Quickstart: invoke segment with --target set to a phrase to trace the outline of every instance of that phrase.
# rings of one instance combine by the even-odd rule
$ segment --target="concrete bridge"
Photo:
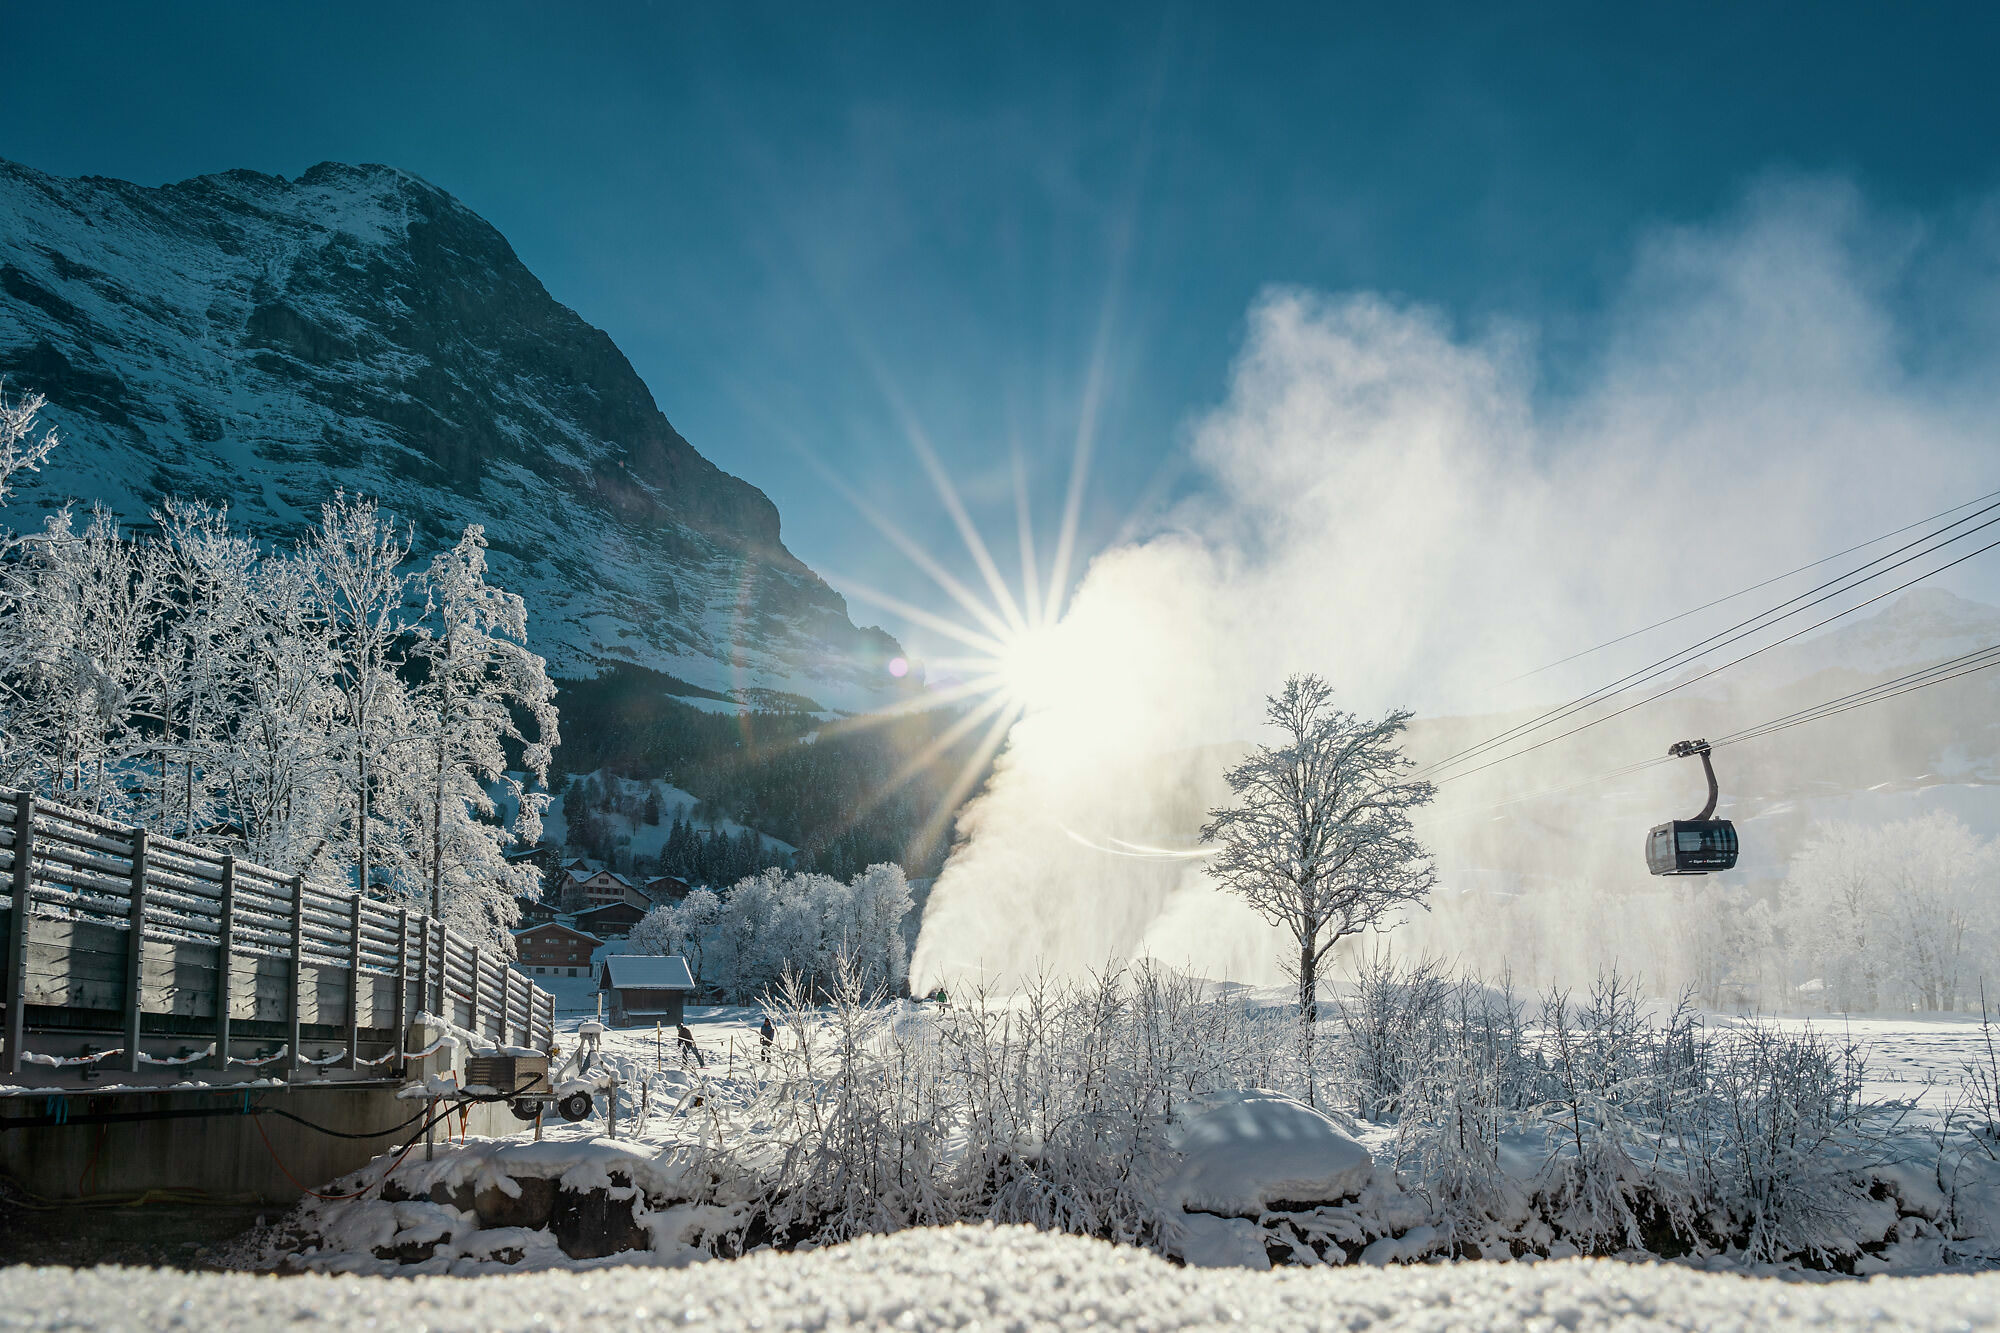
[[[0,1055],[0,1172],[34,1195],[53,1200],[167,1189],[278,1202],[292,1199],[405,1139],[375,1132],[408,1120],[461,1065],[474,1048],[549,1050],[553,1040],[554,998],[509,967],[499,952],[470,944],[430,917],[7,789],[0,789],[0,921],[4,921],[4,1055]],[[520,1126],[499,1103],[479,1101],[467,1105],[470,1133],[510,1132]]]

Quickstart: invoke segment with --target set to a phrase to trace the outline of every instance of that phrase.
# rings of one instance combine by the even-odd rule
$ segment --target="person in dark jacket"
[[[677,1023],[677,1036],[683,1068],[687,1066],[691,1056],[697,1067],[705,1067],[705,1060],[691,1032],[684,1021]]]
[[[771,1020],[768,1015],[763,1019],[760,1031],[760,1038],[761,1058],[768,1060],[775,1036],[775,1031]]]

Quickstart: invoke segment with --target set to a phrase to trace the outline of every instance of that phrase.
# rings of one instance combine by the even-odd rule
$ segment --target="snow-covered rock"
[[[1254,1217],[1279,1203],[1330,1203],[1359,1194],[1369,1183],[1374,1169],[1371,1154],[1323,1113],[1279,1092],[1255,1090],[1217,1093],[1194,1101],[1178,1118],[1169,1141],[1183,1161],[1166,1194],[1184,1210],[1234,1217]]]

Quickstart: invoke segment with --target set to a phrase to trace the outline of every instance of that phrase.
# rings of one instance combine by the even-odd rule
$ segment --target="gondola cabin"
[[[1649,871],[1655,875],[1703,874],[1731,870],[1736,864],[1739,850],[1736,830],[1729,819],[1672,820],[1652,828],[1647,841],[1647,858]]]

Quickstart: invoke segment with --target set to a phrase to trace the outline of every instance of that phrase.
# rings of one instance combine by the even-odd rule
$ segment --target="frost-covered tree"
[[[219,802],[225,792],[233,724],[244,713],[245,664],[258,611],[251,599],[252,575],[260,557],[254,542],[229,530],[226,510],[171,499],[152,515],[158,532],[138,548],[158,604],[146,645],[144,707],[157,757],[153,767],[152,826],[184,839],[204,840],[219,818]]]
[[[1756,1004],[1763,998],[1776,932],[1776,919],[1770,902],[1740,885],[1732,885],[1715,877],[1705,877],[1675,892],[1669,930],[1679,946],[1681,975],[1706,1007],[1720,1009],[1732,1004]]]
[[[407,597],[410,574],[402,567],[409,551],[409,537],[398,530],[373,500],[342,494],[322,507],[321,522],[300,545],[332,633],[334,675],[344,703],[334,746],[343,766],[347,817],[340,832],[343,852],[355,867],[356,883],[366,889],[372,885],[376,859],[388,860],[390,873],[414,871],[414,857],[396,855],[408,845],[389,816],[398,812],[396,802],[377,802],[378,787],[405,775],[411,756],[397,753],[410,730],[407,693],[400,677],[403,643],[412,626]]]
[[[546,794],[529,789],[546,773],[558,732],[552,685],[540,658],[527,651],[525,604],[487,581],[483,536],[475,526],[424,573],[407,569],[408,542],[368,500],[340,496],[323,508],[320,525],[292,549],[272,551],[231,530],[224,509],[170,500],[153,514],[155,533],[135,542],[100,508],[83,523],[65,509],[32,536],[0,544],[0,781],[221,849],[237,850],[274,869],[431,901],[457,928],[505,945],[516,893],[533,887],[535,871],[505,861],[510,838],[537,838]],[[0,401],[0,486],[44,457],[53,440],[32,438],[32,410]],[[516,746],[525,777],[506,771]]]
[[[2000,962],[2000,908],[1995,907],[1996,852],[1951,815],[1936,813],[1880,826],[1840,823],[1820,823],[1791,862],[1782,894],[1783,915],[1792,950],[1831,1008],[1848,1011],[1895,1009],[1947,1010],[1971,1005],[1980,974]]]
[[[629,938],[630,947],[638,953],[683,956],[688,963],[694,980],[699,987],[717,980],[709,973],[707,943],[710,936],[722,923],[725,911],[721,897],[708,889],[694,889],[679,903],[655,908],[635,926]]]
[[[845,968],[869,991],[896,992],[907,986],[909,960],[901,926],[913,904],[900,866],[884,864],[870,867],[847,883],[819,874],[790,874],[774,868],[739,881],[723,896],[697,888],[680,904],[655,909],[633,929],[632,944],[642,952],[685,955],[698,980],[744,1002],[770,993],[789,975],[808,995],[827,989]]]
[[[288,553],[268,554],[251,575],[250,594],[258,615],[249,630],[238,681],[242,711],[234,721],[226,775],[228,806],[250,860],[289,873],[306,873],[335,838],[342,808],[340,770],[334,747],[342,700],[333,667],[332,627],[320,610],[316,588],[303,559]]]
[[[9,402],[6,395],[4,379],[0,379],[0,504],[4,504],[19,474],[35,472],[60,443],[55,428],[40,425],[39,414],[47,402],[43,395],[31,393]]]
[[[1296,969],[1301,1016],[1309,1031],[1317,1019],[1317,982],[1320,965],[1337,941],[1382,922],[1404,906],[1424,903],[1435,880],[1432,864],[1411,827],[1410,812],[1432,799],[1431,784],[1405,780],[1414,763],[1405,757],[1398,741],[1411,714],[1397,710],[1370,721],[1332,706],[1332,689],[1317,675],[1291,676],[1280,692],[1267,698],[1266,721],[1283,735],[1279,745],[1262,745],[1224,775],[1236,803],[1210,811],[1201,839],[1217,848],[1205,869],[1272,923],[1283,927],[1297,943]]]
[[[521,597],[487,583],[486,542],[480,525],[468,526],[458,543],[435,557],[426,578],[432,611],[411,653],[423,676],[412,701],[417,821],[424,833],[417,851],[433,914],[458,928],[501,942],[517,918],[516,896],[539,890],[539,870],[508,864],[503,853],[512,840],[538,841],[549,795],[529,787],[544,780],[559,733],[553,687],[542,658],[526,649],[526,607]],[[516,812],[512,830],[494,821],[493,785],[502,789]],[[526,781],[507,772],[506,745],[519,744]],[[533,735],[523,735],[515,717],[531,718]]]
[[[0,658],[11,704],[5,727],[5,780],[37,787],[60,799],[115,817],[138,817],[126,763],[144,744],[136,700],[144,684],[144,652],[156,600],[151,573],[109,513],[99,507],[79,530],[69,509],[50,516],[37,539],[25,543],[9,573],[17,591],[0,622]]]
[[[914,905],[902,866],[890,862],[870,866],[852,881],[853,947],[848,953],[864,985],[898,994],[908,986],[908,949],[901,927]]]

